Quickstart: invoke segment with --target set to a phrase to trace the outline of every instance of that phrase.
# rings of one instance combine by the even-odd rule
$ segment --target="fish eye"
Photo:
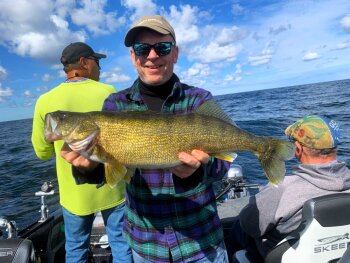
[[[67,114],[60,114],[59,116],[59,120],[62,121],[65,119],[66,115]]]

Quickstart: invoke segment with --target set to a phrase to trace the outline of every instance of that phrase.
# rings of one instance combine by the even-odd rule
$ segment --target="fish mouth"
[[[58,122],[54,119],[50,113],[47,113],[45,117],[45,129],[44,133],[45,135],[45,139],[50,142],[52,142],[54,141],[62,138],[61,134],[58,134],[57,131]]]

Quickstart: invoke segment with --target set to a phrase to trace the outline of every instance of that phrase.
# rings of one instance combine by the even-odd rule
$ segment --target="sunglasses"
[[[170,54],[172,45],[173,46],[175,46],[175,43],[173,42],[158,42],[160,43],[153,44],[153,45],[145,43],[136,43],[132,45],[132,47],[137,57],[138,56],[148,56],[152,48],[154,49],[158,56],[164,56]]]

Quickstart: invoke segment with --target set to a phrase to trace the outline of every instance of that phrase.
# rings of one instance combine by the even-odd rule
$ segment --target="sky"
[[[184,83],[210,90],[214,96],[219,95],[337,80],[350,78],[350,0],[209,0],[184,0],[180,1],[134,0],[0,0],[0,121],[32,118],[35,104],[38,97],[58,85],[65,80],[65,74],[59,61],[63,48],[73,42],[81,41],[91,45],[96,52],[107,54],[107,58],[101,60],[101,72],[100,81],[113,85],[118,91],[130,86],[137,76],[129,55],[129,49],[123,45],[124,37],[129,27],[139,18],[144,15],[161,14],[174,26],[180,54],[174,71]]]

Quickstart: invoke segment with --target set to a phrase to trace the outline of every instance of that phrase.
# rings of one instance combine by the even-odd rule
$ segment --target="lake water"
[[[340,125],[342,143],[339,147],[338,159],[345,162],[350,168],[350,80],[328,82],[266,90],[215,96],[216,99],[237,124],[241,128],[259,136],[270,136],[285,139],[284,130],[287,126],[299,118],[307,115],[316,114],[335,119]],[[31,135],[32,119],[18,121],[0,122],[0,177],[2,182],[0,186],[0,216],[4,216],[9,220],[16,220],[17,226],[21,228],[39,219],[40,215],[40,197],[34,196],[35,192],[40,190],[41,185],[46,181],[52,182],[57,190],[57,184],[54,159],[47,161],[41,161],[36,157],[31,144]],[[235,162],[243,167],[243,173],[249,183],[267,184],[267,180],[264,175],[255,155],[245,152],[238,152],[239,155]],[[58,208],[58,195],[46,198],[51,211]],[[288,173],[296,162],[295,158],[286,163]]]

